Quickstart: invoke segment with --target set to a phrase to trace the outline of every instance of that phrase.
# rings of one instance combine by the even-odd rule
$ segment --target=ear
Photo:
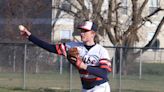
[[[97,35],[96,34],[96,32],[92,31],[93,36]]]
[[[91,36],[94,40],[95,36],[95,33],[92,32],[91,35]]]

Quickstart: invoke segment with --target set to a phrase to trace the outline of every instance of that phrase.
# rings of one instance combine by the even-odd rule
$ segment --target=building
[[[74,30],[74,18],[63,12],[62,12],[60,16],[65,16],[61,18],[58,19],[53,31],[52,32],[53,35],[52,36],[53,41],[59,41],[63,39],[72,39],[72,35],[71,34]],[[162,18],[164,14],[164,12],[161,11],[151,17],[152,23],[148,22],[146,22],[144,26],[139,29],[138,34],[140,39],[139,43],[136,43],[137,48],[138,47],[142,47],[146,45],[150,40],[154,34],[157,27],[157,26]],[[124,19],[121,21],[126,23],[125,24],[127,23],[128,26],[129,21],[123,21],[126,20],[128,20],[129,16],[130,15],[132,10],[131,9],[132,5],[131,4],[131,0],[122,0],[118,1],[121,2],[121,6],[124,7],[120,10],[121,18]],[[164,10],[164,2],[161,1],[163,0],[149,0],[148,3],[145,8],[143,12],[144,12],[142,16],[144,16],[148,15],[152,12],[159,7],[163,8]],[[159,47],[163,48],[164,46],[164,41],[163,43],[164,37],[164,32],[162,30],[164,30],[164,27],[163,27],[160,33],[157,38],[160,46]],[[62,8],[69,10],[73,9],[67,1],[68,0],[63,0],[59,3],[62,5]],[[104,39],[101,42],[102,45],[106,45],[110,46],[112,45],[108,39],[107,36],[104,36],[104,37],[100,39]],[[104,0],[103,6],[102,7],[102,11],[104,11],[108,9],[108,0]],[[86,1],[86,5],[88,8],[92,8],[89,2],[87,3],[88,0],[84,0]],[[55,18],[56,10],[53,10],[52,14],[53,19]],[[144,0],[140,0],[142,1],[138,1],[139,5],[140,5],[140,7]],[[105,15],[104,13],[104,17],[107,17],[106,13]],[[54,1],[55,3],[55,0]]]

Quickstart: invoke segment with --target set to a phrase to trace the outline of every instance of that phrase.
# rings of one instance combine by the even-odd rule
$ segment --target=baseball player
[[[68,61],[74,65],[78,70],[80,75],[82,86],[82,92],[110,92],[110,86],[108,82],[109,80],[108,74],[112,71],[110,59],[107,51],[104,47],[95,42],[95,40],[94,40],[96,35],[97,29],[96,25],[91,21],[85,21],[85,22],[78,26],[78,27],[80,30],[81,34],[80,34],[82,42],[70,42],[58,44],[50,44],[39,39],[33,35],[23,26],[19,26],[20,32],[21,35],[25,37],[30,41],[42,48],[50,52],[67,57]]]

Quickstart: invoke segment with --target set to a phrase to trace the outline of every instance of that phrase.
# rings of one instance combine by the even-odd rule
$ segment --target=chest
[[[94,48],[94,47],[89,50],[88,50],[84,47],[80,47],[82,48],[78,48],[79,52],[80,52],[80,56],[85,64],[92,66],[96,66],[99,65],[99,61],[101,57],[101,50],[98,48]]]

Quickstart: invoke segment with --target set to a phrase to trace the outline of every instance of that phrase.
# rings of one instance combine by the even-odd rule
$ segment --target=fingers
[[[27,29],[27,28],[22,25],[19,25],[18,27],[20,31],[20,35],[24,37],[29,38],[27,37],[31,35],[31,34]]]
[[[70,60],[76,61],[78,59],[75,57],[70,57]]]
[[[67,57],[69,62],[74,65],[79,69],[83,69],[86,70],[87,69],[87,65],[84,63],[80,57],[76,57],[70,56],[71,57]]]
[[[22,31],[20,31],[20,35],[24,37],[28,38],[28,36],[26,32]]]
[[[81,61],[80,63],[80,61],[75,64],[81,69],[87,70],[85,69],[87,69],[87,65],[85,64],[83,64],[85,63]]]

